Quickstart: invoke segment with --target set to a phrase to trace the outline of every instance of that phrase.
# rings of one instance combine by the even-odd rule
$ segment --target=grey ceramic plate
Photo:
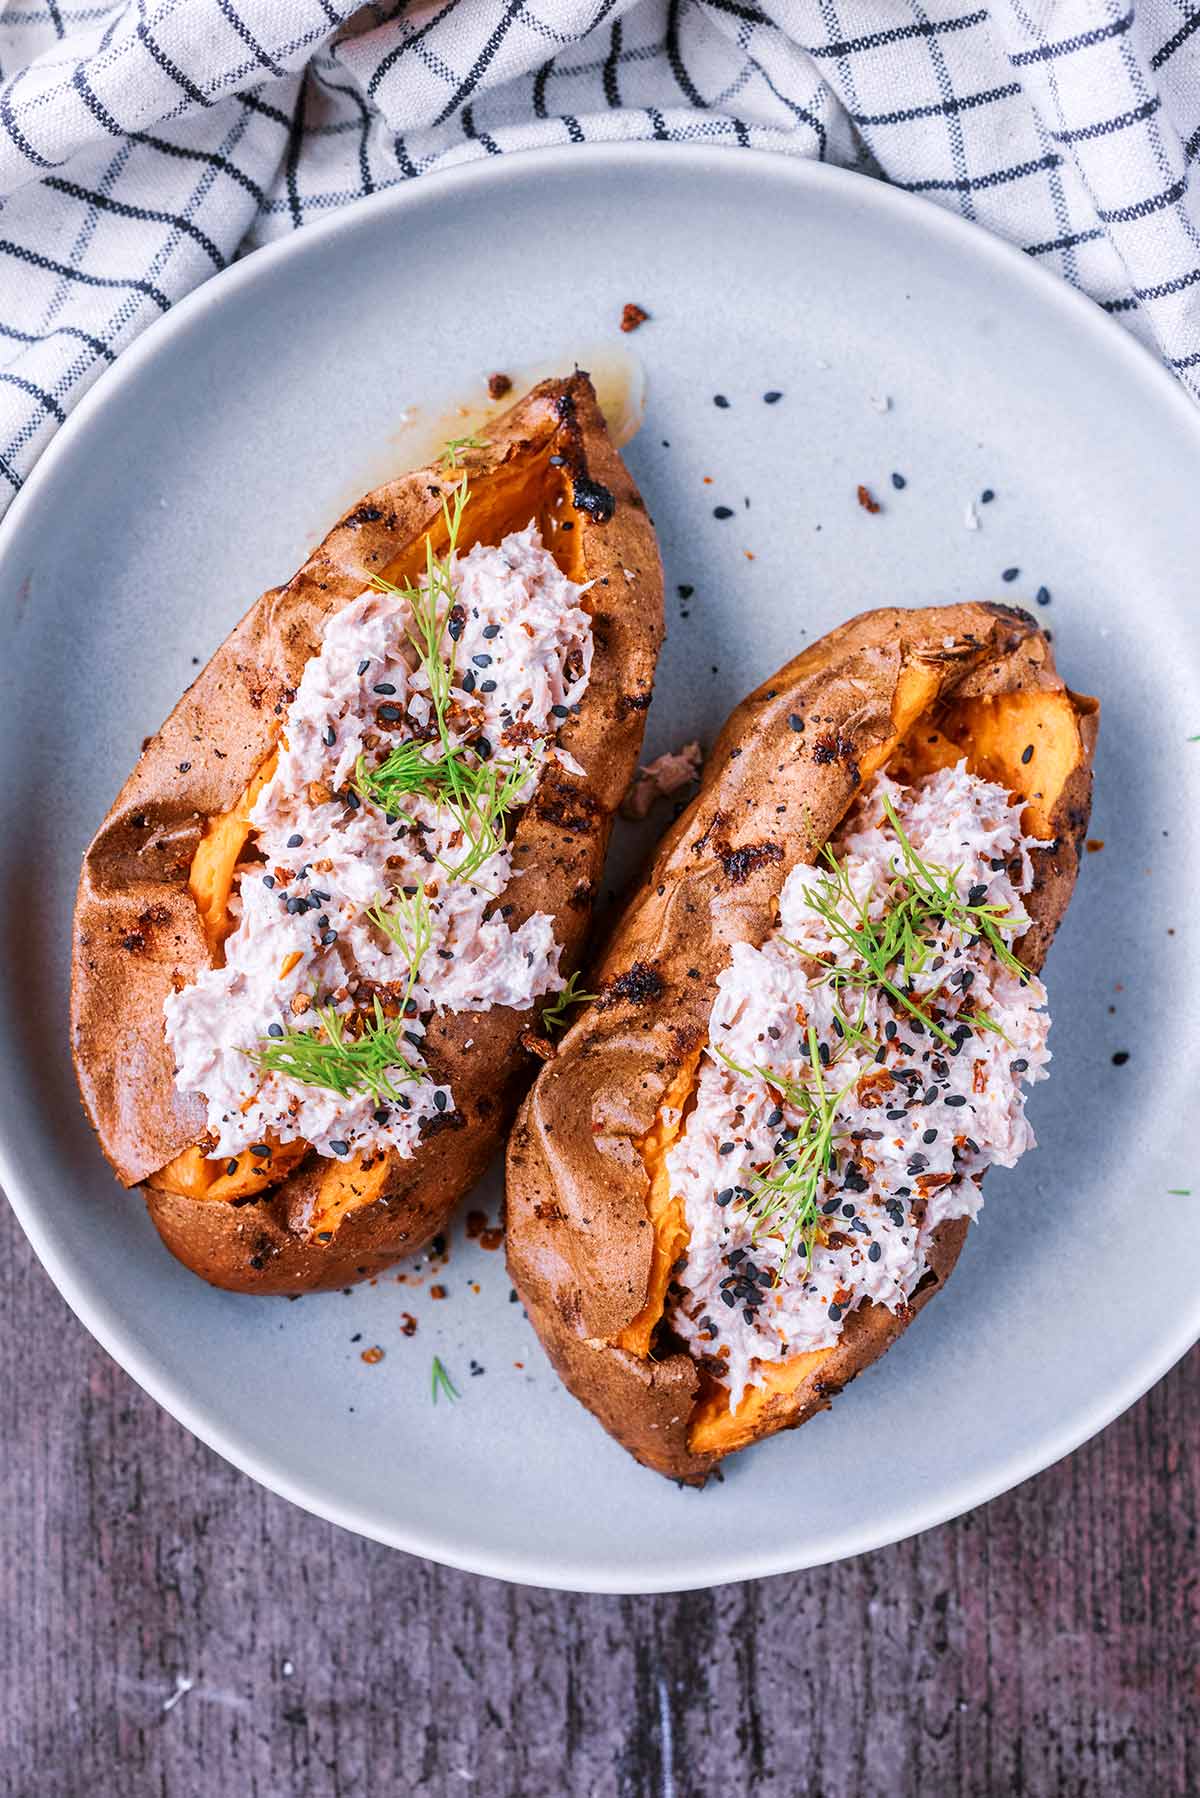
[[[236,267],[174,311],[108,373],[56,441],[4,525],[0,566],[0,902],[0,1177],[47,1270],[85,1323],[128,1371],[203,1440],[270,1487],[347,1527],[447,1563],[536,1584],[628,1592],[695,1586],[811,1565],[886,1543],[975,1505],[1060,1457],[1130,1404],[1200,1335],[1200,1166],[1196,1152],[1200,742],[1200,613],[1194,600],[1200,420],[1163,371],[1103,314],[979,231],[867,180],[763,155],[648,147],[574,149],[475,165],[383,195]],[[1067,678],[1104,699],[1092,856],[1048,969],[1055,1020],[1053,1079],[1031,1101],[1041,1147],[1013,1173],[990,1175],[985,1212],[946,1292],[886,1359],[809,1428],[744,1455],[706,1492],[682,1491],[635,1466],[559,1386],[509,1290],[500,1255],[457,1236],[436,1303],[426,1276],[298,1302],[243,1300],[208,1289],[166,1257],[137,1197],[118,1190],[83,1123],[66,1050],[67,931],[80,851],[150,731],[251,598],[291,572],[340,509],[411,455],[402,410],[432,422],[494,367],[569,364],[578,347],[632,342],[647,372],[647,419],[627,454],[659,526],[671,625],[649,729],[650,751],[712,732],[732,702],[803,643],[862,606],[985,597],[1032,603],[1040,585]],[[435,1352],[462,1392],[456,1405],[429,1399]],[[632,341],[615,329],[627,299],[653,315]],[[854,499],[862,481],[885,502],[872,517]],[[474,1204],[496,1214],[496,1182]]]

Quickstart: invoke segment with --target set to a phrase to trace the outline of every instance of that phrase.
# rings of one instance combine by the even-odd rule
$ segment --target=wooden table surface
[[[966,1518],[910,1542],[832,1568],[704,1592],[647,1599],[585,1598],[514,1588],[441,1569],[347,1535],[270,1496],[207,1451],[135,1387],[74,1321],[0,1205],[0,1791],[24,1798],[391,1798],[395,1794],[471,1794],[502,1798],[682,1798],[751,1793],[793,1798],[1023,1794],[1165,1798],[1199,1792],[1197,1506],[1200,1489],[1200,1359],[1191,1356],[1127,1416],[1066,1462]]]

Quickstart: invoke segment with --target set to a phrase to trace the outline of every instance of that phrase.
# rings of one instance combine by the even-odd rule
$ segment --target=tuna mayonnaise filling
[[[866,1301],[896,1309],[909,1299],[928,1268],[931,1234],[944,1222],[978,1214],[981,1176],[989,1165],[1011,1166],[1035,1140],[1024,1115],[1024,1087],[1046,1076],[1048,1019],[1041,982],[1007,967],[988,941],[945,926],[935,933],[924,967],[903,985],[954,1041],[949,1046],[877,984],[829,981],[824,969],[863,967],[808,894],[830,893],[818,869],[797,867],[782,887],[779,928],[758,948],[739,943],[720,978],[693,1108],[668,1159],[672,1193],[683,1198],[691,1240],[673,1291],[672,1325],[696,1356],[727,1386],[732,1410],[750,1385],[762,1385],[769,1364],[837,1343],[847,1316]],[[1031,840],[1022,835],[1019,810],[1001,788],[970,774],[962,761],[905,787],[880,774],[864,791],[833,846],[846,883],[834,909],[852,923],[850,889],[874,919],[882,918],[902,862],[901,845],[883,806],[888,798],[909,844],[928,866],[950,871],[959,900],[1008,913],[996,928],[1007,947],[1025,926],[1020,897],[1032,886]],[[762,1176],[782,1172],[805,1117],[771,1080],[812,1085],[810,1026],[815,1030],[823,1090],[833,1102],[832,1149],[815,1197],[821,1223],[816,1235],[788,1246],[786,1229],[762,1213]]]
[[[411,1156],[426,1122],[453,1107],[453,1094],[421,1068],[423,1021],[431,1013],[529,1007],[538,996],[562,989],[552,917],[539,911],[513,930],[493,904],[514,877],[503,829],[465,877],[454,873],[472,846],[459,813],[435,796],[405,793],[401,816],[385,812],[360,793],[357,770],[376,767],[396,746],[428,737],[433,713],[428,672],[411,643],[412,609],[401,593],[368,590],[332,617],[286,716],[277,767],[252,812],[254,861],[241,868],[231,904],[237,924],[225,944],[225,966],[208,970],[165,1002],[166,1033],[176,1061],[176,1087],[206,1098],[210,1156],[235,1155],[266,1140],[303,1140],[334,1156],[390,1148]],[[527,804],[547,753],[578,769],[553,740],[587,688],[592,652],[590,621],[580,602],[584,589],[563,575],[532,524],[496,546],[478,546],[449,565],[455,606],[445,608],[441,655],[452,672],[452,740],[470,770],[491,763],[525,769],[507,810]],[[395,994],[406,993],[404,1048],[409,1067],[386,1070],[393,1097],[374,1089],[343,1093],[261,1067],[257,1057],[329,1006],[347,1021],[376,992],[395,1010]],[[397,901],[401,920],[416,897],[428,942],[414,959],[412,929],[402,924],[396,941],[366,914]]]

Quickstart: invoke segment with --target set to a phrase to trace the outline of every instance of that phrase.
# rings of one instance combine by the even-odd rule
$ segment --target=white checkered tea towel
[[[637,138],[763,147],[860,166],[1008,238],[1136,329],[1200,398],[1200,189],[1192,177],[1200,147],[1200,7],[1187,0],[986,0],[449,0],[357,5],[345,0],[10,0],[0,8],[0,511],[17,491],[52,434],[93,381],[150,322],[244,250],[377,190],[465,159],[544,145]]]

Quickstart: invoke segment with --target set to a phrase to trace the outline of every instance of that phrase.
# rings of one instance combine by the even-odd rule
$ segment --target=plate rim
[[[1153,1356],[1132,1367],[1126,1379],[1061,1430],[1009,1460],[989,1478],[962,1477],[932,1502],[914,1503],[905,1514],[829,1537],[808,1552],[794,1546],[769,1553],[723,1549],[711,1567],[664,1566],[632,1576],[616,1565],[584,1572],[576,1566],[539,1564],[536,1549],[519,1553],[436,1539],[429,1531],[409,1530],[275,1467],[190,1397],[186,1384],[160,1369],[136,1336],[60,1255],[34,1189],[26,1187],[10,1155],[0,1117],[0,1187],[42,1267],[79,1322],[134,1382],[205,1446],[276,1495],[325,1521],[374,1541],[468,1573],[546,1589],[609,1595],[634,1595],[693,1590],[807,1570],[892,1545],[974,1509],[1051,1467],[1091,1439],[1142,1397],[1200,1340],[1200,1294]],[[381,221],[425,205],[431,192],[451,201],[456,191],[538,178],[540,172],[580,169],[581,161],[601,170],[676,164],[686,180],[714,169],[740,180],[783,179],[802,193],[839,193],[864,209],[898,216],[977,265],[991,261],[1000,277],[1026,286],[1102,342],[1200,439],[1200,412],[1158,356],[1082,292],[1005,240],[944,208],[857,172],[782,151],[756,148],[748,157],[730,155],[732,145],[636,142],[549,146],[460,163],[360,198],[319,222],[272,242],[206,280],[150,325],[95,381],[44,452],[0,523],[0,571],[21,531],[26,513],[55,479],[58,466],[114,395],[205,312],[256,281],[271,282],[277,265],[306,254],[323,255],[326,246],[375,211]]]

